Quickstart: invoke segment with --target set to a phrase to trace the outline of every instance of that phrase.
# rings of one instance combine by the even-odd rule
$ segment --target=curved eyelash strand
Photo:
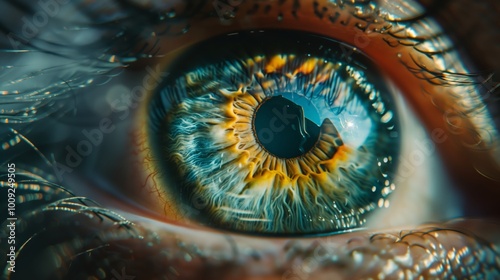
[[[423,63],[416,60],[416,58],[412,55],[410,55],[411,60],[417,67],[411,66],[408,62],[401,61],[405,66],[408,69],[414,74],[417,78],[422,79],[429,81],[432,85],[448,86],[471,85],[475,84],[473,80],[469,79],[477,76],[473,74],[459,73],[452,72],[448,70],[433,70],[428,67]]]

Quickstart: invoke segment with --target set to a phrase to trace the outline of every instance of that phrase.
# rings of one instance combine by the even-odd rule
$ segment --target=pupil
[[[269,98],[262,102],[255,112],[253,120],[254,131],[261,146],[265,148],[270,153],[279,158],[292,158],[300,156],[308,152],[314,146],[318,139],[320,134],[320,127],[305,116],[302,106],[296,104],[280,95]]]

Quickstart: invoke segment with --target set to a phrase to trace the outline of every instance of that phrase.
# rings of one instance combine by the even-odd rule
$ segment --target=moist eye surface
[[[158,167],[166,176],[162,186],[168,190],[170,200],[186,213],[188,218],[213,227],[247,233],[285,235],[328,233],[340,232],[363,226],[372,211],[387,204],[388,195],[395,189],[392,179],[395,172],[400,143],[400,135],[395,105],[381,75],[367,57],[355,52],[345,58],[345,50],[350,48],[336,41],[306,33],[274,30],[262,30],[243,32],[214,38],[191,47],[165,69],[172,74],[164,80],[156,90],[149,106],[149,134]]]

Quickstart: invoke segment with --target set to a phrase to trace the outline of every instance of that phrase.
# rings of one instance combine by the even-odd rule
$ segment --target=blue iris
[[[179,208],[199,208],[192,201],[204,201],[200,214],[190,218],[214,227],[250,233],[284,235],[340,232],[363,226],[371,213],[387,200],[394,187],[392,180],[400,145],[398,121],[392,98],[377,70],[366,57],[355,52],[348,62],[343,60],[340,43],[313,35],[270,30],[263,32],[249,32],[216,38],[194,46],[169,67],[168,71],[174,74],[164,80],[150,104],[150,140],[156,151],[159,167],[168,176],[164,185],[175,197],[170,198]]]

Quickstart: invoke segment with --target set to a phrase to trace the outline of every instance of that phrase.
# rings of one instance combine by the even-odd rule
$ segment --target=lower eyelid
[[[90,267],[107,274],[124,269],[127,274],[153,279],[160,275],[182,279],[229,279],[245,277],[275,277],[279,279],[293,279],[293,275],[314,279],[316,275],[324,273],[329,277],[375,277],[381,273],[398,276],[399,270],[415,278],[419,275],[442,278],[449,276],[447,269],[451,267],[456,275],[465,267],[465,272],[481,278],[500,274],[500,221],[458,220],[439,225],[426,225],[407,230],[393,229],[380,233],[372,231],[362,231],[318,238],[267,238],[225,233],[213,230],[208,231],[167,224],[131,214],[122,213],[132,224],[104,209],[81,209],[74,212],[67,212],[61,209],[51,209],[44,215],[39,208],[18,213],[26,224],[18,230],[18,242],[23,243],[30,238],[19,253],[16,264],[20,267],[44,265],[46,270],[61,273],[69,270],[76,275],[91,275],[95,272]],[[46,260],[60,260],[57,268]],[[97,213],[108,213],[99,218]],[[33,253],[33,248],[42,253]],[[59,199],[53,196],[49,201]],[[38,226],[43,222],[44,228]],[[23,274],[31,272],[27,269]]]
[[[417,265],[422,269],[418,273],[431,275],[433,269],[440,264],[446,266],[447,261],[457,260],[455,255],[461,255],[462,261],[472,261],[471,265],[485,262],[481,265],[494,271],[498,268],[499,254],[489,242],[475,236],[473,232],[479,229],[486,230],[489,237],[495,237],[493,241],[496,245],[500,241],[495,233],[500,232],[500,224],[474,220],[462,220],[441,225],[427,225],[411,230],[382,233],[359,232],[321,238],[297,239],[277,239],[253,238],[237,235],[227,235],[219,233],[199,232],[173,227],[169,225],[145,222],[147,228],[156,232],[162,241],[156,246],[174,251],[185,252],[178,255],[176,262],[182,263],[187,259],[186,266],[193,266],[191,270],[201,271],[208,264],[230,268],[233,272],[238,271],[240,275],[253,274],[251,263],[255,264],[264,275],[278,273],[284,276],[294,273],[304,273],[304,269],[311,265],[307,275],[313,279],[314,273],[334,271],[343,275],[366,277],[373,272],[370,268],[377,267],[382,271],[392,265],[397,271],[391,269],[391,273],[397,273],[398,269],[406,268],[410,271]],[[433,260],[433,252],[443,256],[444,261]],[[461,264],[452,264],[457,273]],[[481,254],[475,255],[479,250],[483,250]],[[199,269],[192,269],[198,265]]]
[[[153,279],[161,275],[178,279],[240,279],[260,277],[267,279],[316,279],[320,275],[329,279],[344,279],[376,277],[381,275],[387,277],[398,277],[401,272],[412,279],[422,275],[426,277],[447,278],[451,275],[474,276],[481,278],[498,275],[500,264],[500,252],[496,249],[500,241],[500,223],[471,220],[460,220],[440,225],[427,225],[411,230],[396,230],[383,233],[363,232],[350,233],[342,235],[303,239],[272,239],[194,230],[145,219],[132,217],[135,223],[130,230],[122,228],[106,228],[103,224],[95,225],[107,231],[99,237],[107,249],[97,249],[93,252],[91,260],[93,264],[101,264],[101,268],[108,273],[113,270],[120,271],[120,266],[125,268],[128,275],[136,275]],[[51,251],[64,261],[72,258],[71,253],[75,245],[63,240],[57,246],[69,246],[65,251]],[[107,260],[121,259],[118,264],[99,262]],[[85,259],[76,258],[73,262],[74,267],[78,267],[78,261],[85,263]],[[490,241],[476,236],[476,232]]]

